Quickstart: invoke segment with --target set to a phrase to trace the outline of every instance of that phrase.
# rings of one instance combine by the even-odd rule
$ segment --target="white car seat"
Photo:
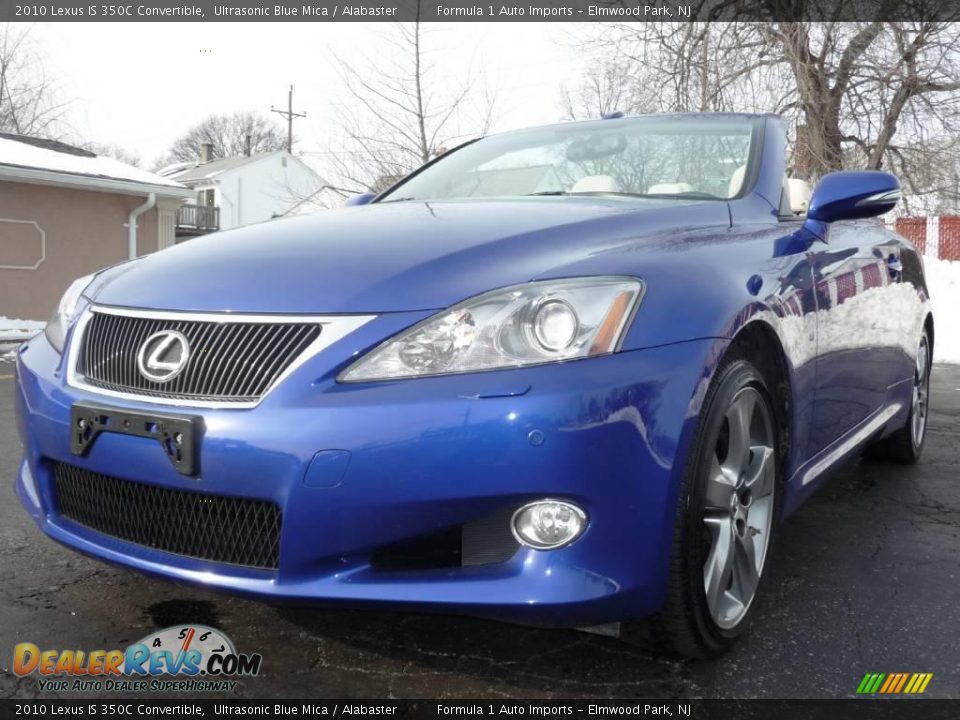
[[[693,186],[687,183],[659,183],[648,186],[647,193],[652,194],[668,194],[672,195],[679,194],[686,192],[691,192],[694,190]]]
[[[810,201],[812,194],[812,189],[808,182],[802,179],[794,178],[788,178],[785,182],[784,190],[787,197],[787,202],[790,212],[795,215],[805,215],[809,206]]]
[[[732,174],[728,183],[728,198],[736,197],[741,192],[745,177],[746,165],[740,165]]]
[[[603,192],[616,193],[621,192],[621,188],[616,180],[612,177],[608,175],[593,175],[581,178],[574,184],[570,191],[571,194],[582,193],[605,193]]]
[[[781,215],[796,215],[801,216],[806,214],[812,194],[810,184],[803,179],[785,177],[781,199]],[[728,197],[734,197],[741,192],[745,177],[746,165],[741,165],[732,174],[728,184]]]

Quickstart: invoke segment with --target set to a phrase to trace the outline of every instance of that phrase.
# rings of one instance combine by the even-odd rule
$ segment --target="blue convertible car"
[[[784,127],[775,116],[693,114],[598,120],[511,132],[468,143],[438,158],[377,197],[360,196],[348,208],[211,235],[80,279],[67,291],[45,333],[22,346],[17,359],[16,408],[24,449],[16,490],[42,532],[78,551],[155,575],[279,601],[368,604],[458,612],[546,625],[640,629],[674,652],[707,657],[725,650],[747,625],[779,522],[841,462],[864,451],[902,462],[916,462],[923,447],[934,328],[921,260],[913,246],[876,220],[900,198],[898,180],[883,172],[836,172],[823,177],[814,189],[786,175]]]

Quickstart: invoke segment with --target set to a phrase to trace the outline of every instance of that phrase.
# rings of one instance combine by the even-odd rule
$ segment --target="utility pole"
[[[271,104],[271,112],[274,112],[286,118],[288,125],[288,137],[287,148],[288,152],[292,153],[292,139],[293,135],[292,131],[294,118],[305,118],[307,113],[295,113],[293,110],[293,86],[290,84],[288,95],[288,106],[286,110],[277,109]]]

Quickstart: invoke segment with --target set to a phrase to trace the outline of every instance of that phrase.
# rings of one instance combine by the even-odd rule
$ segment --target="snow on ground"
[[[931,297],[935,321],[934,361],[949,363],[960,364],[960,261],[950,261],[928,258],[924,258],[927,282]]]
[[[23,341],[28,339],[44,329],[45,323],[37,321],[10,319],[0,315],[0,374],[4,374],[4,364],[13,363],[17,346]]]
[[[15,342],[28,339],[44,329],[46,323],[37,321],[10,319],[0,315],[0,343],[9,342]]]

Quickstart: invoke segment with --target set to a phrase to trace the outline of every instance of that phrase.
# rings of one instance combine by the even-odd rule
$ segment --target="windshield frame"
[[[753,192],[760,174],[762,162],[764,132],[766,127],[765,116],[733,113],[660,113],[605,120],[579,121],[543,126],[535,126],[516,131],[472,138],[440,154],[404,177],[372,199],[370,203],[409,202],[456,202],[535,198],[613,198],[627,201],[651,199],[680,201],[686,204],[698,202],[729,202],[741,199]],[[580,124],[610,123],[620,121],[641,123],[645,121],[661,121],[668,118],[678,118],[700,122],[705,122],[740,119],[750,126],[750,137],[746,168],[743,182],[738,193],[730,198],[709,198],[672,195],[647,196],[629,193],[584,193],[553,195],[514,195],[494,198],[490,196],[417,199],[394,197],[403,186],[426,170],[464,148],[489,138],[537,129]]]

